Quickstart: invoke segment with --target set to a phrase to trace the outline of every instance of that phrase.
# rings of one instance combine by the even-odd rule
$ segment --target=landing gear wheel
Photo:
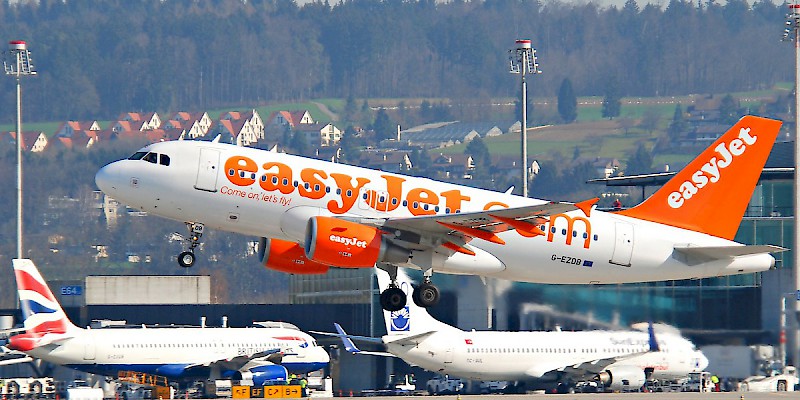
[[[191,251],[185,251],[181,253],[180,253],[178,257],[178,262],[181,267],[188,268],[193,266],[195,262],[196,258],[194,253]]]
[[[380,294],[380,302],[381,306],[384,310],[391,311],[398,311],[402,309],[406,305],[407,301],[407,297],[405,293],[399,288],[395,286],[391,286]]]
[[[429,282],[424,282],[419,287],[415,288],[412,294],[412,299],[416,305],[424,308],[428,308],[437,305],[440,299],[440,293],[438,288],[433,284]]]

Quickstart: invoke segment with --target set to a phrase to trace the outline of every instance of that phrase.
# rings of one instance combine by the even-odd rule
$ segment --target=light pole
[[[25,42],[20,40],[9,41],[9,49],[3,58],[3,64],[6,75],[15,77],[16,81],[16,101],[17,105],[16,128],[17,178],[17,256],[18,259],[24,258],[23,245],[23,217],[22,206],[23,202],[22,195],[22,142],[21,99],[21,76],[31,76],[36,74],[30,55]]]
[[[526,74],[537,74],[541,73],[536,58],[536,50],[531,48],[531,40],[525,39],[518,39],[516,42],[516,48],[509,51],[509,72],[521,75],[521,147],[522,169],[522,193],[523,197],[528,197],[528,176],[527,153],[527,97]]]
[[[792,252],[793,256],[793,270],[795,290],[800,290],[800,251],[800,218],[800,186],[798,172],[800,168],[800,92],[800,48],[800,4],[789,4],[790,11],[787,15],[786,27],[783,37],[786,41],[790,40],[794,43],[795,55],[795,129],[794,192],[794,240]],[[794,365],[798,365],[800,357],[800,332],[795,328],[791,345]],[[800,315],[800,300],[795,304],[795,327],[798,327],[797,320]]]

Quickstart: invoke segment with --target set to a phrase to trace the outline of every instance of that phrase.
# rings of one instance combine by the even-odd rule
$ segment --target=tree
[[[732,95],[728,94],[721,99],[719,107],[720,117],[720,121],[722,124],[731,125],[735,123],[740,117],[740,111],[737,102]]]
[[[413,175],[421,177],[431,177],[431,165],[432,167],[431,159],[426,149],[422,148],[414,151],[410,156],[411,161],[412,165],[412,171]]]
[[[573,90],[571,82],[567,77],[562,82],[558,94],[558,112],[562,119],[566,123],[570,123],[575,121],[577,117],[577,98]]]
[[[473,161],[475,168],[473,175],[473,179],[485,179],[491,176],[491,157],[488,148],[484,142],[480,137],[477,137],[468,143],[464,151],[464,154],[472,156]]]
[[[355,165],[359,160],[360,154],[355,131],[353,126],[348,126],[342,135],[340,143],[342,154],[342,161],[348,164]]]
[[[673,115],[672,121],[671,121],[667,131],[669,139],[674,142],[678,140],[682,134],[686,133],[688,127],[683,115],[682,109],[680,104],[676,104],[676,106]]]
[[[626,175],[631,175],[648,173],[652,172],[652,165],[653,159],[650,153],[641,142],[629,157],[625,171]]]
[[[292,136],[290,145],[291,149],[296,153],[294,154],[304,155],[308,150],[308,144],[306,136],[304,132],[300,131],[295,131]]]
[[[395,138],[396,123],[391,120],[385,108],[380,108],[377,113],[374,121],[371,127],[371,129],[375,132],[376,138],[378,141]]]
[[[616,79],[611,79],[607,84],[603,100],[601,113],[604,118],[612,119],[619,116],[621,113],[621,99],[618,86]]]

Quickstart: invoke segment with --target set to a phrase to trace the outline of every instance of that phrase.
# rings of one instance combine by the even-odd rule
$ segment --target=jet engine
[[[618,366],[616,367],[612,367],[598,374],[595,378],[595,380],[603,383],[605,387],[609,388],[615,391],[619,391],[629,389],[637,389],[642,387],[646,383],[646,378],[644,370],[635,366]]]
[[[329,266],[312,261],[306,258],[304,250],[299,244],[287,241],[261,237],[259,244],[259,258],[264,266],[271,269],[292,274],[323,274],[327,273]]]
[[[254,386],[263,386],[265,382],[273,380],[279,380],[288,381],[288,372],[286,368],[280,365],[269,364],[252,368],[242,371],[235,371],[231,377],[234,380],[252,380]]]
[[[332,217],[316,216],[308,220],[305,243],[305,255],[310,259],[319,263],[345,268],[372,268],[376,262],[401,263],[406,263],[410,255],[409,251],[388,241],[379,230],[373,227]]]

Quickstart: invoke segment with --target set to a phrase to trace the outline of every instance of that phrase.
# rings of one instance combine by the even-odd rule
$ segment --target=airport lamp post
[[[17,258],[20,259],[24,258],[23,245],[23,217],[22,206],[23,202],[22,195],[22,143],[21,100],[21,76],[37,75],[34,67],[25,41],[17,40],[9,41],[9,50],[6,52],[3,63],[6,75],[13,76],[16,80],[16,134],[17,172],[17,243]]]
[[[531,48],[531,40],[524,39],[520,39],[516,41],[516,48],[509,51],[509,73],[520,74],[521,78],[521,147],[522,169],[522,193],[523,197],[528,197],[528,176],[527,153],[527,97],[526,74],[540,74],[536,57],[536,50]]]
[[[795,289],[800,291],[800,226],[798,218],[800,214],[800,187],[798,171],[800,171],[800,93],[800,47],[800,4],[789,4],[790,11],[787,15],[786,27],[783,38],[786,42],[790,40],[794,43],[795,59],[795,140],[794,181],[794,221],[793,266]],[[795,328],[792,340],[792,362],[797,366],[800,358],[800,331]],[[795,306],[795,326],[797,329],[800,316],[800,301],[796,301]]]

